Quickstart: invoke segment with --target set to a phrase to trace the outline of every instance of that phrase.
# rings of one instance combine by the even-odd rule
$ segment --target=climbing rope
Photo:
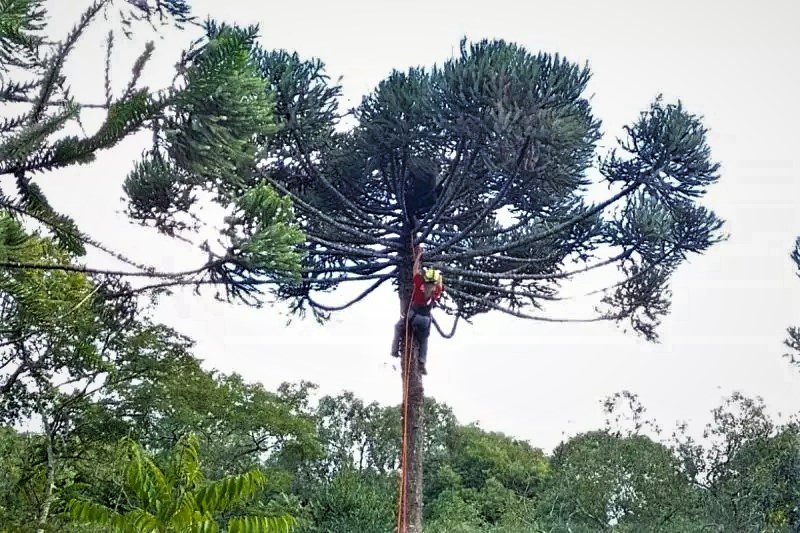
[[[411,348],[414,340],[410,325],[410,314],[413,302],[413,287],[405,314],[405,324],[403,352],[403,359],[401,363],[404,369],[403,384],[403,410],[402,414],[403,426],[400,467],[400,484],[398,495],[397,533],[407,533],[408,529],[407,518],[408,454],[408,427],[409,409],[408,400],[410,384],[411,363],[412,355]],[[457,314],[450,334],[445,334],[432,316],[432,322],[442,337],[450,338],[454,335],[459,318]],[[412,257],[416,260],[413,238],[411,244]]]
[[[408,448],[408,419],[409,409],[408,402],[410,383],[411,357],[411,352],[410,348],[413,341],[413,336],[410,332],[410,316],[411,302],[406,310],[405,327],[404,350],[403,403],[403,428],[401,452],[401,468],[398,508],[397,533],[407,533],[407,515],[406,511],[407,507],[407,483],[408,475],[407,470]]]
[[[440,335],[442,337],[446,339],[450,339],[454,336],[456,329],[460,317],[461,316],[457,314],[454,321],[452,328],[449,334],[445,334],[436,320],[432,315],[431,319],[433,324]]]
[[[412,293],[409,298],[409,302],[405,314],[405,325],[403,355],[402,365],[404,366],[403,387],[403,426],[400,468],[401,472],[398,498],[397,533],[407,533],[407,477],[408,437],[408,416],[409,410],[408,403],[411,363],[411,352],[410,348],[413,342],[413,336],[410,330],[410,313],[413,302],[413,286]],[[412,256],[416,262],[413,238],[411,244]]]

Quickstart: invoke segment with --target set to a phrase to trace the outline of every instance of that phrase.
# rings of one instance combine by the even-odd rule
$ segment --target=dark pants
[[[419,345],[419,361],[424,364],[426,362],[428,343],[428,338],[430,333],[431,319],[430,315],[417,312],[411,309],[409,319],[409,324],[412,332]],[[400,342],[404,336],[406,319],[402,316],[395,326],[395,340],[393,344],[393,355],[399,356],[399,350]]]

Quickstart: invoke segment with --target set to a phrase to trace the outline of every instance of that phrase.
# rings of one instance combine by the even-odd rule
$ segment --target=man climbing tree
[[[554,55],[529,53],[521,47],[501,41],[485,41],[469,45],[463,42],[459,55],[430,70],[418,68],[392,73],[352,112],[358,124],[345,131],[337,128],[339,87],[330,84],[320,61],[306,61],[286,52],[260,53],[259,64],[276,96],[276,111],[284,126],[269,145],[261,170],[267,181],[292,198],[305,239],[301,284],[284,284],[282,293],[298,311],[310,310],[322,318],[359,302],[388,281],[397,285],[401,313],[408,309],[413,289],[414,245],[426,246],[426,262],[447,275],[449,301],[440,308],[455,317],[467,318],[493,310],[532,320],[565,321],[577,319],[553,317],[544,307],[568,298],[559,293],[565,284],[581,275],[616,267],[622,276],[612,280],[602,275],[593,278],[598,285],[585,296],[595,313],[578,321],[625,321],[648,339],[656,339],[656,326],[670,308],[669,278],[690,252],[701,253],[720,239],[721,220],[697,202],[718,178],[718,166],[712,162],[702,121],[679,105],[656,100],[626,131],[618,150],[608,153],[593,170],[601,127],[584,95],[590,72]],[[404,451],[399,530],[421,531],[423,392],[419,366],[412,360],[408,366],[404,424]],[[412,167],[417,159],[433,162],[435,199],[429,209],[409,209],[408,197],[418,181]],[[347,301],[324,303],[319,296],[343,285],[364,287]],[[591,204],[586,197],[600,195],[602,184],[611,190],[603,201]]]
[[[410,307],[408,313],[404,313],[396,324],[391,355],[400,358],[401,338],[405,344],[408,335],[413,332],[413,337],[418,343],[418,358],[420,371],[423,375],[427,374],[426,367],[428,340],[432,319],[431,312],[444,292],[443,276],[440,271],[432,268],[421,269],[421,265],[423,252],[421,246],[416,246],[415,251],[415,259],[413,269],[413,288]]]

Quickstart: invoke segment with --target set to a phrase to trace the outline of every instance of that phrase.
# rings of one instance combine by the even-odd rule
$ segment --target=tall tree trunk
[[[406,516],[407,532],[412,533],[422,533],[422,516],[423,506],[422,502],[423,480],[423,446],[425,429],[423,411],[424,393],[422,381],[417,360],[417,350],[415,346],[410,352],[411,359],[409,386],[407,401],[407,406],[404,406],[404,416],[408,417],[405,425],[407,449],[406,466],[407,470],[406,483]]]
[[[409,348],[405,347],[406,335],[401,338],[402,355],[401,370],[403,389],[406,382],[406,369],[409,369],[408,384],[408,392],[402,406],[403,438],[406,446],[404,451],[401,447],[401,465],[403,460],[402,454],[405,450],[405,498],[403,505],[404,526],[399,533],[422,533],[423,446],[425,429],[423,413],[424,391],[418,361],[418,352],[417,343],[413,341],[409,325],[408,334]],[[400,284],[399,289],[401,312],[406,316],[411,297],[412,283],[412,274],[410,269],[400,272]]]

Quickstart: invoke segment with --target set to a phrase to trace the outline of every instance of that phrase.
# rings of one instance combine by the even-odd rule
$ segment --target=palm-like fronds
[[[210,513],[226,511],[240,503],[250,500],[260,492],[266,484],[266,477],[260,471],[254,470],[243,474],[227,477],[201,487],[196,493],[197,508],[203,513]]]
[[[112,531],[146,533],[157,531],[211,533],[221,531],[217,516],[255,498],[265,487],[267,480],[262,472],[255,470],[210,482],[204,482],[199,460],[198,439],[192,433],[180,440],[173,449],[166,471],[162,471],[151,457],[133,439],[125,438],[119,442],[117,458],[119,462],[125,491],[133,500],[129,511],[121,513],[97,503],[74,499],[68,504],[67,512],[71,519],[77,522],[102,526]],[[274,516],[246,516],[230,518],[223,531],[246,533],[289,533],[296,522],[290,515]]]
[[[294,525],[294,519],[287,515],[272,517],[243,517],[231,518],[228,522],[228,533],[287,533],[291,531]]]

